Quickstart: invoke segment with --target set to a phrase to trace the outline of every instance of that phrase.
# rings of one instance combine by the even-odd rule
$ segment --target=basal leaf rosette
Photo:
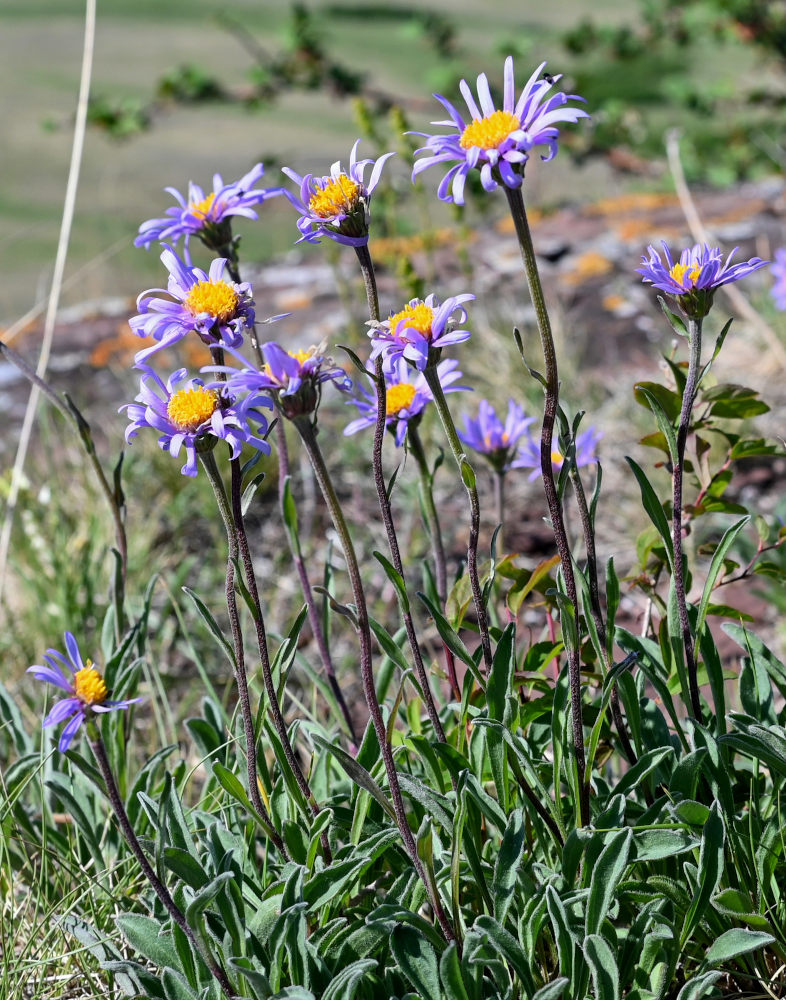
[[[534,421],[534,417],[527,417],[522,408],[510,398],[504,424],[497,414],[493,406],[489,401],[482,399],[479,404],[478,416],[474,419],[464,415],[464,430],[457,430],[460,440],[482,455],[497,472],[504,472],[511,468],[518,443],[529,427]]]
[[[403,359],[399,359],[385,376],[386,388],[386,427],[394,436],[396,445],[400,447],[404,442],[410,425],[417,426],[426,407],[434,398],[423,373],[412,369]],[[354,434],[361,430],[374,427],[377,419],[377,401],[375,395],[358,386],[359,397],[348,401],[348,405],[356,406],[361,415],[347,425],[344,431],[345,437]],[[444,360],[437,365],[437,374],[444,392],[471,391],[470,386],[454,384],[463,377],[455,360]],[[375,366],[368,364],[369,372],[373,375]]]
[[[662,242],[663,256],[652,246],[648,246],[648,256],[642,256],[642,266],[635,270],[641,275],[643,281],[668,294],[688,318],[699,320],[706,316],[712,305],[715,290],[719,287],[740,280],[769,263],[758,257],[732,264],[732,259],[738,248],[733,249],[724,262],[720,248],[698,243],[682,251],[676,263],[666,242]]]
[[[451,118],[431,123],[453,130],[447,134],[412,133],[426,138],[426,144],[415,152],[426,154],[414,164],[413,179],[431,166],[450,165],[438,188],[438,197],[443,201],[463,205],[466,180],[470,171],[479,170],[482,187],[490,193],[501,184],[513,189],[521,186],[526,163],[533,149],[543,147],[547,151],[540,157],[545,161],[551,160],[558,151],[559,125],[576,121],[589,115],[583,109],[567,105],[572,101],[581,101],[580,96],[551,91],[561,77],[543,73],[546,62],[540,63],[517,98],[515,87],[513,59],[509,56],[504,63],[503,100],[501,109],[496,107],[486,74],[477,77],[477,100],[466,80],[462,80],[459,87],[469,113],[466,118],[445,96],[435,95]]]
[[[259,163],[237,181],[225,185],[220,174],[216,173],[213,178],[213,190],[206,193],[200,186],[189,182],[187,196],[183,196],[177,189],[168,186],[165,190],[175,198],[177,204],[167,209],[164,218],[149,219],[140,226],[139,233],[134,242],[135,246],[148,249],[154,241],[177,243],[182,237],[187,245],[191,236],[196,236],[211,248],[228,246],[232,243],[231,219],[239,215],[253,220],[259,218],[254,206],[282,193],[282,188],[263,189],[254,187],[264,174],[263,164]]]
[[[212,450],[220,439],[226,441],[233,459],[238,457],[243,446],[247,444],[266,454],[270,454],[270,447],[264,437],[268,429],[267,420],[259,407],[271,408],[273,404],[269,397],[258,392],[236,392],[224,382],[205,384],[200,378],[189,378],[186,369],[178,369],[165,381],[148,366],[139,365],[143,372],[139,392],[135,402],[124,406],[130,420],[125,436],[129,443],[142,428],[149,428],[159,432],[158,445],[175,458],[185,449],[186,462],[181,471],[185,475],[196,477],[198,454]]]
[[[373,323],[369,334],[372,344],[371,361],[381,354],[385,360],[385,369],[390,372],[399,359],[404,359],[420,371],[439,363],[442,348],[466,341],[471,335],[470,330],[461,327],[468,319],[463,303],[476,299],[470,292],[446,298],[441,304],[433,293],[424,300],[413,299],[402,309],[390,315],[388,319],[379,323]]]
[[[137,299],[138,314],[129,318],[129,324],[134,333],[141,337],[152,337],[157,343],[137,353],[135,360],[138,365],[157,352],[173,345],[192,333],[197,334],[204,343],[211,347],[240,347],[245,334],[254,329],[255,316],[251,285],[246,282],[238,283],[225,279],[226,259],[220,257],[212,261],[208,273],[181,259],[169,246],[160,256],[169,273],[167,288],[146,290]]]
[[[57,725],[68,720],[59,738],[58,748],[62,753],[68,749],[83,722],[93,714],[100,714],[129,708],[143,699],[109,700],[109,691],[103,677],[90,659],[83,660],[76,640],[72,633],[64,633],[66,655],[54,649],[48,649],[43,658],[44,664],[30,666],[27,671],[39,680],[53,685],[68,695],[56,703],[43,721],[44,728]]]
[[[289,168],[283,168],[283,172],[299,186],[298,195],[283,191],[291,203],[301,214],[296,224],[301,234],[297,242],[319,243],[323,235],[341,244],[356,247],[368,245],[371,195],[379,182],[384,164],[394,153],[386,153],[377,160],[367,159],[357,160],[357,151],[360,140],[356,140],[351,151],[348,169],[344,171],[339,160],[333,163],[329,175],[320,177],[310,174],[302,176]],[[365,172],[370,165],[372,170],[367,184],[365,181]]]

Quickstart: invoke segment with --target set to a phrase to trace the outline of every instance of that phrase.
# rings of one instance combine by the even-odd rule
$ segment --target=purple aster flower
[[[403,445],[410,422],[416,427],[426,406],[433,401],[433,395],[422,372],[414,372],[401,357],[394,365],[392,371],[386,374],[386,426],[394,435],[397,447]],[[377,415],[377,395],[357,386],[363,398],[352,399],[347,403],[357,407],[362,415],[350,422],[344,430],[344,435],[349,436],[363,429],[375,426]],[[437,373],[444,392],[472,391],[470,386],[453,384],[463,377],[455,360],[444,360],[437,365]],[[366,365],[372,373],[375,367],[370,363]]]
[[[297,243],[305,241],[318,244],[321,236],[326,236],[341,244],[356,247],[368,244],[370,216],[370,197],[379,181],[385,161],[395,154],[391,152],[385,154],[376,161],[369,159],[358,161],[356,157],[359,140],[352,147],[348,171],[343,171],[339,160],[333,164],[329,176],[319,177],[310,174],[302,177],[290,168],[283,168],[283,172],[300,187],[299,197],[285,190],[284,194],[301,214],[297,224],[301,236]],[[364,180],[365,171],[370,164],[374,165],[367,185]]]
[[[167,289],[153,289],[143,292],[137,300],[138,314],[129,319],[129,326],[139,337],[153,337],[158,343],[139,352],[135,359],[137,363],[144,361],[152,354],[179,341],[193,331],[208,345],[238,347],[242,342],[244,333],[253,329],[255,317],[251,286],[247,282],[239,283],[225,280],[223,276],[227,261],[221,257],[213,260],[207,273],[183,260],[167,246],[160,258],[170,272]],[[168,299],[157,297],[157,293],[170,295]]]
[[[427,139],[426,145],[416,152],[430,154],[415,162],[413,178],[432,165],[453,163],[438,187],[438,197],[444,201],[464,205],[464,191],[467,175],[473,169],[479,169],[481,183],[486,191],[494,191],[500,182],[509,188],[520,188],[530,151],[536,146],[546,147],[547,152],[540,158],[548,162],[557,154],[559,132],[557,125],[589,116],[583,109],[565,106],[570,100],[583,100],[578,96],[557,92],[547,97],[551,88],[562,78],[544,73],[545,61],[536,69],[516,100],[512,57],[507,57],[504,68],[503,107],[496,109],[485,73],[477,78],[477,102],[465,80],[460,82],[460,90],[468,108],[470,120],[466,121],[452,103],[440,95],[435,95],[451,118],[431,123],[455,129],[455,134],[437,135],[415,132]]]
[[[81,725],[91,712],[100,714],[115,710],[126,709],[143,699],[138,698],[122,701],[108,700],[109,691],[102,676],[89,659],[83,662],[76,640],[72,633],[66,631],[64,635],[67,657],[53,649],[48,649],[44,657],[45,665],[33,665],[26,670],[39,680],[54,685],[70,695],[56,703],[42,724],[44,728],[70,720],[62,731],[58,744],[59,751],[66,752]]]
[[[485,456],[494,469],[501,473],[511,468],[515,447],[535,418],[525,416],[524,411],[514,400],[510,399],[504,426],[490,402],[484,400],[480,400],[478,417],[474,420],[464,416],[465,428],[464,432],[458,431],[459,438],[466,444]]]
[[[345,371],[324,354],[325,347],[324,343],[302,350],[288,352],[276,342],[271,341],[261,345],[266,363],[262,369],[253,367],[235,351],[229,351],[245,365],[244,369],[219,368],[208,366],[202,371],[220,371],[229,375],[230,390],[253,392],[266,391],[272,394],[284,416],[290,419],[314,412],[319,405],[322,384],[329,381],[345,392],[352,387],[352,382]]]
[[[642,266],[635,270],[641,275],[644,282],[677,298],[680,307],[687,316],[701,320],[709,311],[715,291],[718,287],[741,279],[767,264],[765,260],[755,257],[745,262],[731,264],[732,259],[738,248],[733,249],[724,263],[720,248],[699,244],[681,252],[679,260],[676,264],[666,243],[662,242],[665,260],[661,259],[660,253],[652,246],[648,247],[649,257],[642,257]]]
[[[385,358],[388,372],[396,360],[402,357],[421,371],[438,361],[441,348],[462,342],[470,338],[470,330],[456,329],[456,325],[465,323],[468,315],[461,305],[476,298],[471,292],[447,298],[441,305],[432,293],[425,300],[413,299],[401,310],[393,314],[369,332],[372,342],[371,360],[382,354]]]
[[[775,280],[775,284],[771,290],[772,295],[776,306],[779,310],[786,310],[786,248],[778,248],[775,254],[776,260],[771,266],[770,270],[772,275]]]
[[[139,365],[143,372],[140,391],[135,402],[120,408],[127,410],[131,422],[126,430],[126,440],[130,442],[140,428],[148,427],[160,432],[159,446],[176,458],[184,447],[188,458],[181,472],[193,478],[197,473],[197,454],[213,449],[219,438],[225,440],[231,449],[231,458],[237,458],[244,444],[249,444],[268,455],[271,448],[262,436],[267,432],[267,420],[258,408],[262,406],[271,408],[273,404],[267,396],[251,392],[239,399],[225,381],[206,385],[198,378],[187,379],[186,369],[178,369],[164,382],[149,366]],[[250,429],[250,419],[257,424],[256,434]]]
[[[189,182],[187,199],[173,187],[165,188],[179,203],[167,209],[165,218],[148,220],[141,225],[134,246],[148,248],[155,240],[176,242],[183,236],[187,245],[190,235],[195,235],[212,248],[227,246],[231,241],[230,219],[234,216],[243,216],[250,219],[257,219],[257,212],[251,207],[282,193],[282,188],[259,189],[254,187],[264,174],[264,167],[260,162],[238,181],[225,185],[219,173],[213,176],[213,191],[206,195],[201,187]]]
[[[540,438],[536,438],[528,431],[521,445],[516,459],[511,463],[510,468],[529,468],[533,470],[528,478],[531,482],[541,475]],[[591,426],[577,435],[575,443],[575,460],[577,468],[597,463],[597,445],[603,435]],[[554,470],[559,471],[564,464],[565,456],[557,447],[552,446],[551,460]]]

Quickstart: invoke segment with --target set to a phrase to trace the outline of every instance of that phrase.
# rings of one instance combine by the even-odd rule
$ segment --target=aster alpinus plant
[[[543,352],[543,373],[528,367],[543,391],[543,422],[516,401],[482,400],[458,430],[452,412],[479,365],[472,290],[380,304],[373,258],[373,198],[392,155],[335,165],[322,177],[285,172],[295,182],[298,243],[333,242],[354,252],[366,292],[369,338],[353,379],[335,360],[333,346],[259,340],[254,289],[242,279],[236,218],[250,220],[280,188],[260,188],[261,163],[234,185],[215,177],[212,194],[192,185],[165,217],[142,224],[136,245],[162,244],[168,287],[142,294],[130,328],[154,341],[136,356],[141,390],[125,411],[129,443],[155,431],[160,449],[180,462],[186,488],[207,477],[226,536],[226,552],[201,554],[224,564],[224,627],[210,597],[190,593],[195,609],[233,672],[224,702],[209,690],[185,728],[197,751],[177,763],[178,747],[160,748],[132,773],[152,693],[137,694],[142,658],[151,658],[153,591],[116,604],[103,629],[104,674],[82,656],[72,633],[29,672],[66,694],[44,715],[43,728],[64,727],[45,766],[58,776],[29,808],[19,805],[40,756],[22,751],[9,773],[9,818],[36,844],[35,809],[46,823],[60,801],[71,812],[78,859],[99,868],[133,863],[147,882],[106,926],[71,923],[124,995],[164,1000],[408,996],[469,1000],[498,997],[694,999],[754,981],[778,997],[786,954],[786,864],[781,833],[786,816],[786,665],[741,623],[724,626],[742,652],[735,708],[727,712],[726,676],[707,618],[731,612],[717,595],[732,580],[749,580],[786,536],[759,524],[757,552],[743,564],[734,561],[749,512],[723,495],[739,458],[778,454],[777,447],[747,436],[744,421],[767,409],[752,390],[716,383],[712,369],[729,329],[721,329],[711,360],[702,362],[701,333],[720,287],[753,276],[764,260],[737,261],[708,246],[648,252],[638,273],[669,298],[663,307],[674,331],[687,338],[689,359],[666,358],[672,384],[638,383],[636,393],[658,426],[643,442],[658,450],[671,480],[671,500],[659,499],[656,476],[629,460],[651,527],[640,536],[630,585],[644,592],[651,608],[639,634],[622,623],[621,546],[601,571],[595,530],[609,440],[580,409],[570,422],[560,399],[558,361],[525,208],[526,170],[530,155],[556,156],[560,127],[587,116],[540,65],[519,94],[507,59],[499,107],[486,74],[460,88],[469,116],[440,96],[450,118],[423,145],[413,173],[444,165],[438,198],[459,203],[475,170],[486,195],[503,188],[514,223]],[[521,514],[502,488],[512,477],[542,481],[556,552],[532,567],[505,549],[502,528]],[[344,560],[323,564],[319,534],[301,539],[298,479],[291,471],[290,448],[303,449]],[[350,510],[346,463],[342,442],[370,440],[369,464],[388,551],[366,556],[368,540],[382,534],[367,504]],[[265,545],[284,533],[305,605],[288,624],[270,623],[272,593],[287,586]],[[463,565],[453,554],[462,530],[432,430],[439,424],[470,502],[469,537]],[[744,514],[725,530],[704,570],[687,534],[700,517]],[[280,516],[264,499],[259,460],[278,452]],[[468,449],[490,468],[496,483],[496,510],[487,515]],[[177,354],[195,336],[213,359],[191,377]],[[0,684],[0,698],[18,749],[32,745],[23,720]],[[84,421],[44,383],[44,389],[72,420],[98,472],[101,468]],[[413,460],[427,548],[410,510],[406,463]],[[335,718],[303,695],[303,671],[317,679]],[[277,527],[260,537],[247,517],[252,509]],[[205,270],[188,256],[200,243],[215,257]],[[106,815],[105,796],[114,818],[96,838],[94,817]],[[348,404],[354,415],[337,434],[334,424]],[[109,505],[122,526],[118,481]],[[118,926],[133,956],[111,945]],[[344,696],[358,679],[364,706]],[[41,842],[67,843],[55,827]],[[571,537],[571,504],[581,525]]]

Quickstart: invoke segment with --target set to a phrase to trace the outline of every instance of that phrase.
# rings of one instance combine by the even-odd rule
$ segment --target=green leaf
[[[698,611],[696,631],[697,642],[700,637],[703,629],[714,585],[723,566],[723,560],[740,532],[750,522],[750,517],[746,516],[734,525],[727,529],[716,549],[708,572]]]
[[[619,1000],[619,970],[612,949],[604,938],[597,934],[593,934],[586,937],[583,944],[583,949],[592,977],[595,988],[595,1000]]]
[[[525,828],[523,810],[517,809],[511,813],[497,854],[492,885],[492,894],[494,901],[494,916],[500,924],[504,925],[508,911],[514,899],[519,871],[524,858]]]
[[[637,786],[647,776],[663,764],[666,760],[674,757],[674,749],[670,746],[658,747],[645,753],[638,759],[637,763],[626,772],[614,788],[614,794],[627,794],[629,790]]]
[[[676,435],[671,421],[676,418],[680,410],[670,419],[658,396],[645,384],[638,384],[634,390],[634,394],[639,393],[643,395],[654,415],[667,445],[667,451],[673,465],[677,464],[678,456]],[[673,392],[668,395],[673,396]]]
[[[626,456],[626,460],[633,471],[639,485],[643,506],[664,543],[671,567],[673,567],[674,560],[673,545],[670,531],[670,527],[661,503],[643,470],[632,458]]]
[[[166,1000],[200,1000],[198,994],[191,989],[186,980],[180,973],[170,968],[166,968],[163,972],[161,979],[164,989]]]
[[[721,976],[721,972],[708,972],[688,980],[682,988],[677,996],[677,1000],[699,1000],[708,995],[714,984]]]
[[[657,417],[656,407],[662,414],[671,431],[671,436],[674,436],[672,424],[679,416],[681,409],[681,398],[680,394],[658,383],[650,381],[645,381],[634,384],[633,391],[635,400],[642,406],[649,407]],[[667,433],[662,426],[660,431]]]
[[[331,981],[323,993],[320,1000],[352,1000],[365,974],[376,968],[378,964],[376,960],[367,958],[352,962],[338,973]]]
[[[587,937],[598,934],[610,908],[618,885],[627,867],[633,836],[631,829],[625,829],[614,834],[601,853],[592,869],[589,894],[587,902],[585,924],[585,933]]]
[[[406,585],[402,576],[385,556],[378,551],[374,550],[372,554],[377,560],[383,568],[388,578],[393,585],[396,591],[400,608],[403,614],[408,614],[410,610],[409,600],[406,589]]]
[[[474,926],[475,930],[484,934],[493,948],[511,965],[524,986],[526,994],[535,991],[530,964],[518,940],[495,920],[487,915],[482,915],[477,918]]]
[[[569,984],[569,980],[564,977],[560,977],[542,987],[533,995],[532,1000],[560,1000]]]
[[[176,967],[180,964],[177,952],[170,933],[162,934],[163,927],[156,920],[142,915],[132,914],[124,914],[117,917],[116,921],[122,933],[134,950],[160,968]]]
[[[489,718],[495,721],[503,722],[508,695],[511,691],[511,684],[516,660],[515,640],[516,628],[515,623],[511,621],[506,627],[496,647],[487,683],[486,700],[488,708]]]
[[[424,594],[419,592],[418,596],[426,606],[434,621],[440,636],[451,652],[470,668],[472,675],[481,688],[485,691],[485,683],[479,672],[475,661],[458,635],[450,626],[444,616],[432,601]]]
[[[394,808],[370,773],[349,754],[336,744],[330,743],[314,732],[312,739],[321,747],[329,752],[337,761],[354,783],[372,795],[393,822],[397,822]]]
[[[710,414],[715,417],[738,419],[749,418],[769,411],[769,406],[758,398],[758,394],[755,390],[735,384],[719,384],[703,391],[703,400],[711,403]]]
[[[768,932],[772,927],[767,918],[753,909],[753,902],[748,894],[740,890],[732,888],[727,888],[712,898],[712,906],[722,914],[730,916],[756,930]]]
[[[680,949],[684,946],[703,917],[711,898],[715,893],[723,871],[725,831],[720,805],[717,800],[712,803],[709,817],[704,827],[699,858],[698,875],[698,886],[692,902],[684,921],[680,939]]]
[[[470,1000],[461,971],[461,964],[459,960],[456,942],[451,942],[441,956],[439,965],[440,975],[447,1000]]]
[[[390,939],[391,950],[396,961],[406,976],[424,1000],[444,1000],[440,986],[438,957],[435,948],[426,938],[413,927],[401,924],[394,929]]]
[[[183,587],[182,590],[192,601],[196,609],[209,631],[225,654],[234,668],[236,667],[234,651],[225,637],[210,611],[197,595],[189,587]]]

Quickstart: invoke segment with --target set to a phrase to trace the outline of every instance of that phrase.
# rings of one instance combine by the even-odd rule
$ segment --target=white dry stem
[[[96,0],[86,0],[84,39],[80,83],[70,164],[53,275],[45,319],[43,340],[36,372],[41,379],[45,377],[50,355],[56,318],[70,238],[83,151],[94,50],[96,11]],[[0,600],[6,583],[8,554],[13,520],[23,475],[23,471],[40,394],[39,388],[33,384],[29,395],[12,472],[9,494],[0,532]]]

